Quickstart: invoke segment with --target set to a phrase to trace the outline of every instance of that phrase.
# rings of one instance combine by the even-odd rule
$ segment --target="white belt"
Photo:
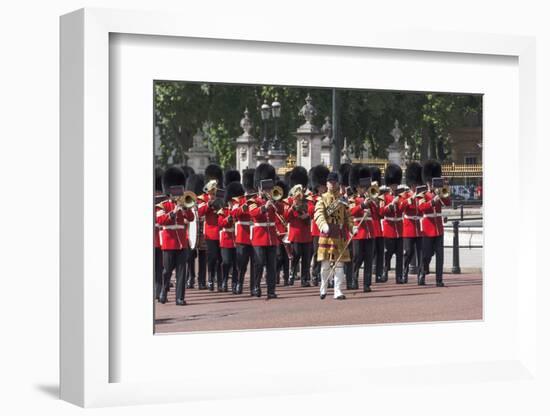
[[[441,217],[442,215],[442,213],[430,213],[428,214],[424,214],[424,217],[431,218]]]
[[[360,223],[360,222],[365,220],[368,221],[372,221],[372,217],[365,217],[365,219],[363,220],[362,218],[354,218],[353,221],[359,223]]]
[[[249,226],[253,223],[249,221],[239,221],[235,224],[245,226]]]
[[[271,226],[275,226],[275,223],[273,222],[265,222],[263,223],[255,223],[252,225],[257,226],[266,227]]]
[[[177,224],[178,225],[170,225],[162,226],[162,229],[165,230],[170,230],[185,229],[186,227],[185,225],[181,225]]]
[[[385,221],[386,220],[394,222],[402,221],[404,219],[401,217],[385,217]]]
[[[405,214],[404,217],[405,218],[411,220],[419,220],[423,217],[417,216],[410,216]]]
[[[222,231],[227,232],[233,232],[234,230],[234,228],[222,228]]]

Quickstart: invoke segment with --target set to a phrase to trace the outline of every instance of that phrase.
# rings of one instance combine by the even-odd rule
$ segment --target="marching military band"
[[[283,285],[318,286],[320,299],[325,299],[331,287],[336,301],[345,299],[345,289],[372,292],[373,274],[375,283],[387,283],[391,261],[395,255],[395,283],[407,284],[412,260],[416,259],[417,285],[425,285],[430,263],[435,254],[435,282],[438,287],[443,286],[443,223],[442,208],[450,204],[449,186],[441,177],[441,164],[430,159],[423,164],[412,162],[406,167],[404,185],[402,168],[395,164],[386,165],[383,184],[380,169],[361,165],[344,165],[336,173],[321,164],[308,171],[302,167],[295,167],[282,181],[271,164],[262,163],[255,169],[244,169],[242,176],[234,169],[224,173],[219,166],[213,164],[206,167],[204,175],[195,174],[190,168],[169,167],[164,173],[157,172],[155,192],[155,219],[154,232],[155,258],[155,297],[161,303],[166,303],[172,275],[175,271],[175,303],[184,306],[186,289],[193,289],[198,275],[198,289],[242,294],[248,269],[250,296],[262,297],[261,280],[265,277],[267,299],[277,299],[277,286],[283,273]]]

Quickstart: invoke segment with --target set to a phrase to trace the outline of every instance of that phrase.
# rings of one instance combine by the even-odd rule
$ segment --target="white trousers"
[[[345,278],[344,273],[344,263],[340,262],[336,264],[334,276],[334,298],[343,295],[342,290],[342,286]],[[320,294],[326,294],[327,292],[329,278],[329,274],[331,267],[331,263],[328,261],[322,261],[321,266],[321,277]]]

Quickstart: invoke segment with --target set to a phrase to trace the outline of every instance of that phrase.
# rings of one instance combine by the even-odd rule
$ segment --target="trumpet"
[[[439,187],[436,191],[436,193],[441,196],[439,197],[446,198],[450,197],[451,193],[451,189],[449,185],[447,183],[440,188]]]
[[[176,205],[180,207],[185,209],[189,209],[195,206],[196,204],[197,196],[194,192],[190,191],[185,191],[183,194],[175,198]]]

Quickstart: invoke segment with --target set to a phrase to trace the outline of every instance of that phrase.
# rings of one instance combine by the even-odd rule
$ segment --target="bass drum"
[[[198,237],[198,227],[199,221],[197,215],[197,213],[195,213],[195,219],[188,224],[188,236],[189,246],[191,250],[193,250],[197,248],[199,238]]]

